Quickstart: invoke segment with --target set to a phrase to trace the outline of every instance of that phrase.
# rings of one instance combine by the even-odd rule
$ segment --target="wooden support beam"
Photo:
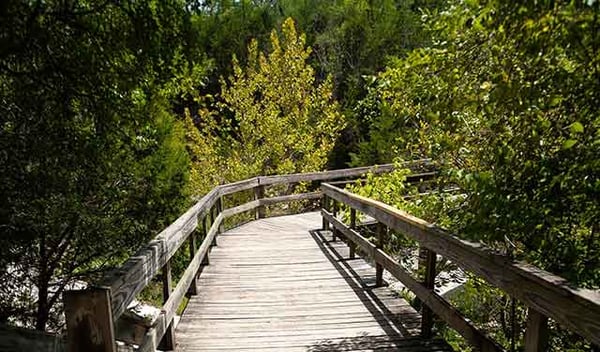
[[[168,326],[160,343],[158,349],[166,351],[170,351],[174,350],[175,346],[175,331],[173,321],[166,322]],[[163,299],[163,303],[167,302],[172,290],[172,281],[171,264],[170,259],[165,265],[162,270]]]
[[[260,201],[260,199],[264,198],[265,189],[264,185],[259,185],[254,188],[254,200],[259,201]],[[265,208],[264,206],[260,206],[256,208],[255,215],[255,219],[261,219],[265,217]]]
[[[437,257],[436,253],[430,250],[425,249],[426,253],[425,269],[424,276],[423,285],[428,289],[433,292],[435,284]],[[434,315],[432,310],[426,305],[422,303],[422,308],[421,312],[422,316],[421,327],[421,336],[425,338],[432,338],[433,318]]]
[[[328,212],[329,210],[329,197],[323,194],[322,199],[322,208],[323,210]],[[329,223],[325,217],[323,217],[323,220],[322,227],[324,231],[328,231],[329,229]]]
[[[202,229],[202,241],[203,243],[208,233],[207,229],[209,228],[207,225],[207,218],[206,216],[202,219],[201,223]],[[201,265],[206,266],[204,265],[209,265],[209,257],[208,252],[207,252],[202,261]]]
[[[545,352],[548,344],[548,318],[535,310],[529,307],[525,337],[525,343],[524,352]]]
[[[192,233],[189,238],[189,242],[190,262],[191,262],[195,256],[197,246],[196,245],[196,233]],[[197,285],[195,277],[194,279],[191,283],[187,293],[188,296],[192,296],[197,295]]]
[[[389,205],[322,183],[321,188],[324,194],[380,221],[392,229],[401,232],[456,264],[465,270],[470,271],[486,280],[492,285],[501,289],[528,306],[556,321],[565,327],[581,335],[594,344],[600,345],[600,293],[596,290],[575,288],[566,280],[527,263],[515,261],[487,249],[480,244],[460,239],[434,225]]]
[[[216,214],[217,216],[223,212],[223,197],[219,197],[216,204]],[[224,221],[223,221],[219,224],[218,233],[223,233],[224,231]],[[216,241],[215,244],[216,246]]]
[[[356,210],[353,208],[351,208],[350,213],[350,229],[355,231],[356,227]],[[355,259],[356,244],[351,240],[348,240],[349,252],[349,258],[351,259]]]
[[[338,203],[336,200],[332,199],[331,198],[332,206],[332,213],[335,218],[337,218],[338,210]],[[337,230],[336,227],[333,227],[332,230],[332,241],[336,241]]]
[[[385,244],[387,240],[387,229],[384,224],[379,222],[377,225],[377,241],[376,248],[383,250]],[[383,277],[383,273],[384,269],[380,262],[376,262],[376,286],[379,287],[384,285]]]
[[[72,352],[88,351],[107,352],[117,352],[117,346],[116,345],[110,297],[110,290],[106,288],[90,288],[90,289],[74,291],[67,291],[63,294],[64,306],[67,328],[67,351]]]
[[[215,222],[216,217],[218,216],[217,210],[217,206],[218,200],[212,208],[211,206],[210,213],[210,226],[212,227]],[[216,246],[218,245],[217,240],[217,236],[215,236],[212,241],[211,246]]]

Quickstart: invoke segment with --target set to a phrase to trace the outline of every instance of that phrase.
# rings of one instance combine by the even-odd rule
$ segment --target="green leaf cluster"
[[[196,125],[199,130],[188,130],[189,150],[193,161],[191,184],[195,192],[205,190],[215,184],[242,179],[258,175],[283,174],[321,170],[326,163],[338,133],[346,124],[332,93],[332,82],[328,79],[321,83],[316,83],[314,70],[306,63],[311,49],[306,47],[304,35],[298,34],[291,18],[282,23],[281,34],[273,30],[270,42],[272,49],[266,54],[259,50],[258,41],[252,41],[248,48],[248,63],[243,66],[234,58],[233,63],[233,75],[222,82],[221,94],[217,97],[203,97],[213,102],[198,112]],[[195,124],[189,113],[187,119],[188,129]]]

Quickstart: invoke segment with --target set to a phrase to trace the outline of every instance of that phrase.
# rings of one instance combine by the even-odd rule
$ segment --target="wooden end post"
[[[254,188],[254,199],[257,200],[264,198],[264,195],[265,189],[264,185],[259,185]],[[261,219],[265,217],[265,207],[263,206],[258,206],[255,211],[255,219]]]
[[[65,291],[63,295],[67,329],[67,351],[72,352],[86,351],[101,352],[116,352],[117,348],[115,338],[114,325],[112,316],[110,290],[107,288],[90,288],[85,290],[69,291]]]
[[[437,256],[435,252],[430,250],[426,250],[426,259],[425,268],[424,279],[423,283],[426,288],[432,291],[434,290],[435,283],[436,271]],[[433,319],[434,313],[429,307],[422,303],[422,307],[421,336],[424,338],[432,338]]]
[[[194,231],[191,235],[190,233],[189,241],[190,263],[192,262],[195,256],[196,252],[196,231]],[[188,296],[192,296],[197,295],[197,290],[196,277],[194,277],[188,289],[187,294]]]
[[[548,318],[542,314],[531,308],[529,308],[525,336],[525,352],[541,352],[545,351],[548,344]]]
[[[328,211],[329,211],[329,207],[328,202],[329,204],[329,198],[327,195],[323,194],[322,199],[322,206],[323,210]],[[325,217],[323,217],[322,224],[323,229],[324,231],[328,231],[329,229],[329,223]]]
[[[383,223],[379,222],[377,224],[377,243],[376,247],[379,249],[383,249],[386,241],[387,233],[387,228]],[[376,286],[379,287],[383,286],[383,271],[384,271],[383,267],[380,263],[376,263]]]
[[[332,199],[333,206],[332,207],[332,213],[333,217],[337,217],[338,209],[338,202],[334,199]],[[332,229],[332,241],[336,241],[337,230],[334,225]]]
[[[356,227],[356,211],[353,207],[350,210],[350,229],[355,231]],[[355,243],[351,240],[349,238],[348,242],[349,248],[349,258],[351,259],[355,259],[355,255],[356,247]]]
[[[158,349],[165,351],[169,351],[174,350],[175,346],[175,331],[173,321],[167,322],[168,326],[162,339],[159,344]],[[163,303],[165,303],[169,297],[171,293],[172,289],[172,283],[171,264],[169,259],[162,269],[163,298]]]

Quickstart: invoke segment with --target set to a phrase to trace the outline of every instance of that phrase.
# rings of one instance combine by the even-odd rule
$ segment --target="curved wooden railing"
[[[323,184],[320,189],[324,195],[322,214],[325,222],[324,227],[333,226],[334,234],[339,231],[353,246],[357,246],[376,263],[377,281],[381,281],[383,269],[389,272],[415,294],[426,306],[422,313],[422,333],[426,336],[431,334],[433,313],[438,316],[459,333],[476,349],[482,351],[504,351],[501,347],[477,328],[447,301],[434,291],[434,284],[437,255],[443,256],[462,268],[475,274],[528,306],[528,318],[525,335],[525,352],[546,352],[547,340],[547,319],[551,318],[563,326],[587,339],[594,344],[600,345],[600,292],[574,288],[564,279],[529,264],[512,260],[506,256],[488,251],[479,244],[462,240],[430,223],[383,203],[357,195],[329,184]],[[383,249],[386,239],[386,227],[407,235],[418,242],[422,249],[427,252],[424,280],[417,280]],[[378,220],[378,238],[376,243],[370,242],[355,229],[357,211]],[[350,208],[350,224],[345,224],[338,216],[339,203]]]
[[[159,316],[140,342],[138,351],[153,351],[159,347],[166,350],[172,349],[174,344],[174,317],[186,294],[196,294],[196,278],[202,266],[208,264],[208,254],[224,224],[225,220],[238,214],[253,211],[255,218],[266,217],[265,207],[275,204],[308,200],[321,200],[324,230],[332,227],[335,236],[346,239],[350,247],[350,255],[354,256],[357,248],[376,262],[377,282],[381,284],[383,269],[387,270],[417,296],[424,304],[422,312],[422,334],[427,337],[431,334],[433,315],[437,315],[480,351],[502,351],[500,347],[433,290],[437,255],[443,256],[463,268],[476,274],[526,304],[529,308],[526,336],[526,351],[544,351],[547,316],[600,346],[600,294],[596,291],[571,288],[565,280],[527,264],[513,261],[506,257],[487,251],[479,245],[458,239],[433,225],[385,204],[350,193],[333,185],[340,183],[334,180],[359,178],[368,172],[383,173],[394,169],[390,164],[376,167],[370,167],[291,175],[258,177],[214,188],[153,240],[125,262],[123,266],[106,276],[100,285],[81,291],[69,291],[64,294],[65,312],[67,323],[67,343],[69,351],[116,351],[115,338],[115,323],[135,297],[160,273],[162,278],[164,303]],[[416,280],[383,249],[386,238],[386,227],[401,232],[415,239],[428,254],[424,280]],[[306,193],[266,197],[265,187],[294,184],[301,182],[315,182],[321,185],[316,191]],[[188,242],[191,260],[175,287],[171,286],[171,259]],[[356,226],[357,211],[378,220],[378,240],[374,244],[361,235]],[[253,191],[253,200],[224,209],[225,197]],[[415,170],[412,181],[434,178],[435,172],[419,172],[427,161],[418,161],[406,165]],[[350,208],[350,224],[345,224],[339,216],[340,204]]]
[[[317,200],[323,198],[320,191],[271,197],[265,197],[265,188],[280,185],[286,185],[304,182],[317,182],[341,179],[354,179],[362,176],[369,172],[382,173],[393,170],[394,165],[385,165],[319,172],[272,176],[262,176],[216,187],[210,191],[173,223],[158,235],[147,245],[126,261],[121,267],[104,277],[100,285],[83,290],[65,292],[64,301],[67,326],[67,343],[69,351],[85,351],[89,350],[116,351],[115,338],[115,323],[138,294],[160,273],[163,280],[163,294],[164,302],[159,317],[145,335],[138,349],[140,351],[153,351],[159,347],[166,350],[172,349],[174,345],[173,319],[186,294],[196,294],[196,277],[202,265],[208,263],[208,254],[223,226],[225,219],[244,212],[255,211],[255,218],[265,217],[265,207],[276,204],[307,200]],[[176,252],[182,248],[187,241],[192,259],[175,287],[171,286],[171,260]],[[254,200],[223,210],[224,197],[248,190],[254,190]],[[406,163],[407,166],[417,171],[430,164],[428,160]],[[423,172],[411,176],[416,180],[433,178],[435,172]],[[199,237],[197,232],[204,232],[204,238],[198,248],[197,244]]]

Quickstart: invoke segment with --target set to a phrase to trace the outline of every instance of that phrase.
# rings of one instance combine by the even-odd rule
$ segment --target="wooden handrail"
[[[234,215],[257,209],[257,216],[264,216],[263,207],[279,203],[318,199],[322,196],[320,192],[287,195],[269,198],[264,198],[264,186],[362,177],[370,172],[378,174],[394,170],[394,164],[319,172],[271,176],[261,176],[215,187],[149,243],[132,256],[119,268],[105,275],[98,285],[88,290],[66,292],[65,297],[70,295],[78,297],[82,295],[101,294],[106,298],[101,304],[111,308],[102,315],[105,320],[97,324],[106,326],[106,319],[116,321],[132,301],[169,262],[176,252],[196,229],[200,220],[208,216],[213,220],[209,231],[174,289],[169,291],[161,312],[153,327],[149,330],[140,346],[141,351],[151,350],[157,346],[171,325],[175,313],[202,263],[207,262],[209,249],[214,243],[224,220]],[[87,350],[97,346],[91,331],[85,331],[86,327],[74,325],[68,328],[68,335],[80,335],[68,342],[70,351]],[[255,189],[256,199],[247,203],[227,209],[222,209],[222,197],[251,189]],[[70,316],[80,314],[79,300],[65,300],[65,309]],[[401,165],[419,170],[431,164],[429,160],[419,160]],[[101,341],[103,351],[116,351],[114,338],[109,339],[113,341]],[[76,322],[76,318],[68,316],[66,320]],[[111,326],[107,334],[114,337]],[[94,320],[93,314],[88,314],[88,319]]]
[[[551,318],[595,344],[600,345],[600,292],[591,290],[574,288],[564,279],[526,263],[514,261],[507,257],[485,249],[482,245],[462,240],[434,225],[383,203],[357,195],[329,184],[322,184],[321,189],[325,197],[344,204],[374,218],[390,228],[410,236],[422,246],[447,258],[459,266],[480,276],[494,286],[499,288],[521,301],[536,312]],[[388,255],[337,219],[326,209],[322,209],[323,217],[352,241],[361,247],[365,252],[413,291],[419,299],[479,349],[485,351],[496,351],[499,347],[476,329],[442,298],[411,277],[405,270]],[[526,346],[526,352],[535,348]],[[538,346],[538,341],[528,343]],[[543,323],[544,319],[535,319]],[[539,329],[538,325],[531,329]]]

